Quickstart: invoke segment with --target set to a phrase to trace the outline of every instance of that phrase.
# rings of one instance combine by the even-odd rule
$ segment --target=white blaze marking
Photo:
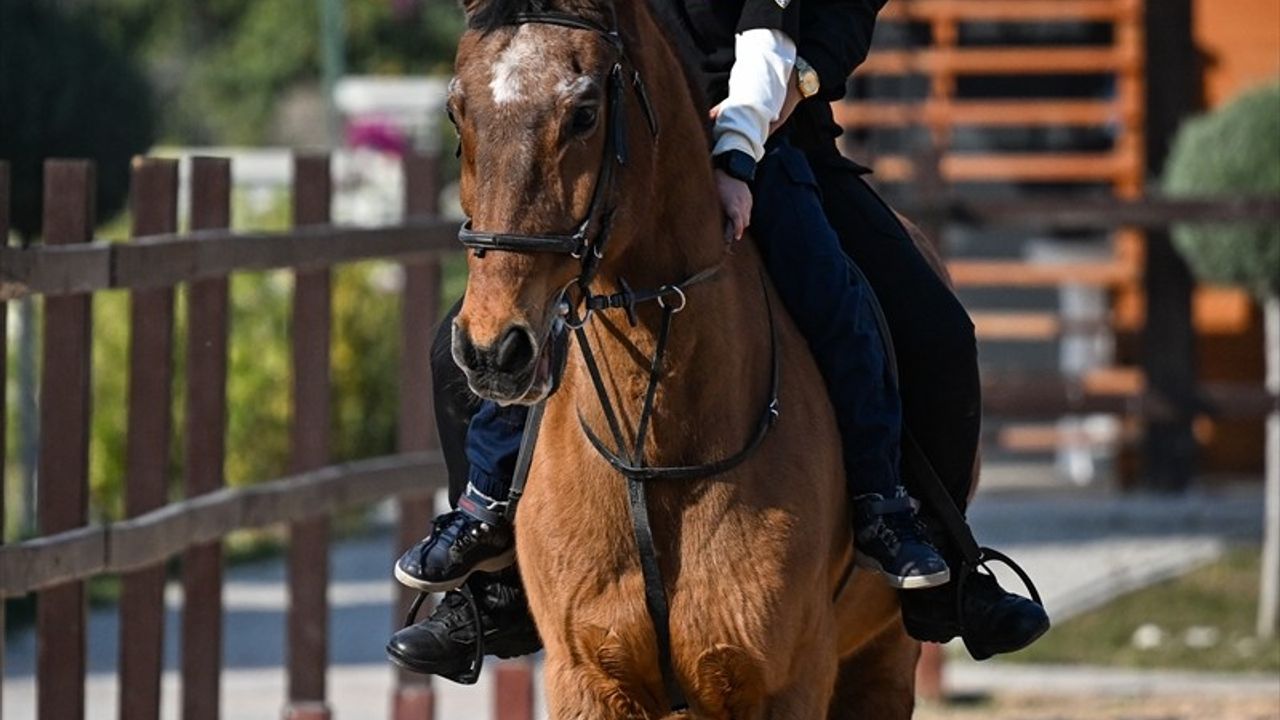
[[[525,75],[537,69],[538,47],[536,40],[524,32],[525,27],[521,26],[512,41],[503,51],[494,65],[490,86],[495,104],[501,105],[521,101],[523,98]]]

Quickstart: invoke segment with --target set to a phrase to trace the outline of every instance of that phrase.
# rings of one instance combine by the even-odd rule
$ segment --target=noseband
[[[607,79],[608,108],[605,143],[595,184],[586,214],[573,233],[565,234],[527,234],[475,231],[469,217],[459,232],[459,241],[480,257],[490,250],[565,254],[581,261],[582,267],[578,283],[584,290],[594,278],[606,249],[614,212],[612,201],[618,169],[626,165],[628,156],[625,97],[626,74],[630,74],[630,83],[643,111],[653,138],[658,136],[657,120],[640,73],[630,64],[614,16],[611,27],[605,27],[581,17],[561,12],[533,12],[514,14],[510,25],[543,24],[593,32],[610,44],[616,56]]]

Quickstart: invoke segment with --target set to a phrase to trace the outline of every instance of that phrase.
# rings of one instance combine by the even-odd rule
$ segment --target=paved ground
[[[1255,695],[1243,697],[1216,696],[1208,697],[1186,695],[1175,697],[1149,697],[1145,696],[1103,697],[1075,696],[1066,701],[1062,696],[1013,694],[967,705],[950,704],[942,706],[923,705],[917,709],[915,720],[1275,720],[1280,717],[1280,700]]]
[[[1257,536],[1261,517],[1255,492],[1178,499],[1142,498],[1111,499],[1094,495],[996,491],[987,492],[974,506],[972,517],[980,539],[1018,557],[1037,580],[1052,615],[1060,619],[1104,602],[1118,593],[1182,572],[1216,556],[1229,540]],[[386,573],[394,553],[389,532],[340,542],[332,556],[330,697],[339,720],[384,718],[393,677],[382,656],[382,646],[393,621],[390,608],[393,590]],[[1147,718],[1218,717],[1217,713],[1198,715],[1109,714],[1109,709],[1070,711],[1060,698],[1068,695],[1134,697],[1160,696],[1162,687],[1199,698],[1258,697],[1258,692],[1277,687],[1277,678],[1205,677],[1183,673],[1133,674],[1111,670],[1045,669],[955,663],[948,680],[957,691],[988,692],[999,688],[1028,693],[1024,704],[1009,714],[955,715],[959,717]],[[226,622],[224,717],[236,720],[277,719],[284,695],[283,565],[277,560],[230,569],[225,590]],[[101,609],[91,614],[89,649],[89,718],[114,718],[118,692],[114,678],[118,622],[114,609]],[[31,632],[19,630],[8,637],[3,705],[5,719],[33,718],[35,647]],[[441,683],[441,719],[478,720],[490,716],[490,689],[484,684],[466,689]],[[176,587],[169,592],[165,718],[176,718],[177,620],[182,600]],[[1060,714],[1040,714],[1032,707],[1044,693],[1059,697]],[[1251,716],[1248,710],[1229,719],[1280,718],[1280,712]],[[924,717],[944,717],[931,709]]]

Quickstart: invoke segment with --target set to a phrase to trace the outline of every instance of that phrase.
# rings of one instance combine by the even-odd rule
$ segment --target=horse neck
[[[687,290],[687,307],[672,319],[646,459],[653,464],[700,464],[737,451],[746,440],[765,404],[769,387],[770,341],[758,256],[746,239],[730,254],[723,239],[723,218],[714,188],[703,122],[694,106],[673,51],[664,43],[645,43],[646,58],[638,59],[659,113],[661,129],[652,153],[649,187],[637,187],[625,178],[618,192],[630,205],[614,225],[621,251],[610,256],[602,268],[597,291],[617,292],[623,278],[634,289],[647,289],[680,282],[720,263],[718,275]],[[662,323],[662,310],[652,302],[640,312],[634,328],[619,314],[595,319],[587,330],[613,403],[617,406],[628,441],[632,444]],[[579,411],[600,431],[605,429],[602,409],[581,360],[575,359],[567,384]],[[644,28],[642,15],[640,33],[658,32],[656,26]],[[640,161],[644,153],[635,152],[632,161]]]

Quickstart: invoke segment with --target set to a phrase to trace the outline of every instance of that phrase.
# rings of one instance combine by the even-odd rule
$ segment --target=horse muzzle
[[[563,332],[561,321],[556,320],[539,341],[532,331],[524,325],[513,325],[504,332],[498,341],[487,347],[481,347],[474,344],[467,333],[455,324],[452,339],[452,353],[455,361],[463,371],[471,390],[480,397],[503,405],[520,404],[532,405],[546,398],[558,388],[563,372],[567,355],[567,333]]]

